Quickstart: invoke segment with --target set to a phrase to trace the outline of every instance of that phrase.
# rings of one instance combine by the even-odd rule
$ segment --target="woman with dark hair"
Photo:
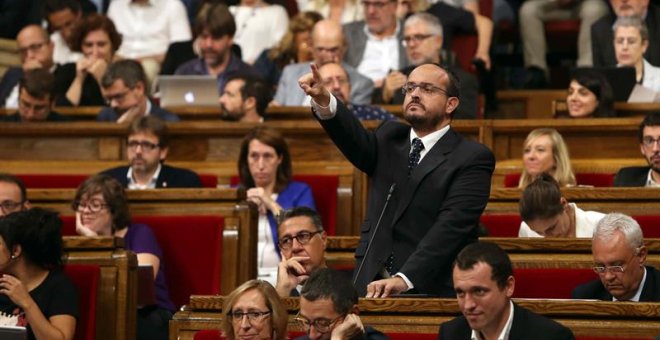
[[[101,106],[107,104],[101,92],[101,79],[107,68],[113,61],[117,50],[121,44],[122,39],[111,20],[105,16],[96,14],[91,14],[82,18],[74,28],[70,41],[72,51],[82,52],[83,57],[75,63],[63,64],[61,71],[58,71],[58,84],[56,88],[60,91],[67,91],[57,96],[57,106]]]
[[[244,283],[233,291],[224,299],[223,310],[226,315],[222,322],[224,337],[229,340],[248,339],[257,339],[282,340],[287,339],[287,329],[288,317],[286,309],[274,287],[266,281],[258,280],[251,280]]]
[[[152,230],[146,225],[142,224],[131,223],[131,219],[125,190],[117,180],[105,174],[99,174],[88,178],[78,187],[72,207],[76,212],[76,230],[80,235],[92,237],[99,236],[112,236],[124,238],[125,248],[136,253],[139,265],[149,265],[153,267],[156,302],[155,306],[146,306],[138,310],[137,339],[168,339],[168,323],[175,309],[174,303],[170,300],[164,272],[163,253]]]
[[[571,79],[566,100],[568,108],[568,116],[571,118],[598,118],[615,117],[613,92],[609,83],[605,77],[600,73],[588,70],[580,70]]]
[[[29,339],[73,339],[78,315],[78,295],[75,287],[68,277],[61,271],[62,255],[61,221],[56,213],[37,208],[10,214],[0,220],[0,271],[4,273],[0,279],[0,312],[5,314],[3,318],[13,317],[12,325],[27,326]]]
[[[519,237],[543,237],[586,238],[592,237],[593,231],[597,224],[604,215],[598,212],[581,210],[574,203],[570,203],[563,197],[558,183],[551,175],[544,173],[525,188],[519,203],[519,209],[522,221],[519,231]]]
[[[280,260],[280,253],[278,245],[277,228],[276,220],[282,210],[300,206],[315,208],[311,190],[305,183],[292,181],[292,167],[288,147],[282,135],[275,129],[264,126],[259,126],[250,132],[243,140],[240,151],[238,166],[240,182],[240,186],[247,191],[247,199],[257,205],[259,210],[258,259],[259,276],[275,284],[278,264]]]

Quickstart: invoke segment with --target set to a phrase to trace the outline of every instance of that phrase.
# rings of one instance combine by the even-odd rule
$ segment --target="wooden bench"
[[[572,329],[576,336],[610,336],[615,333],[620,340],[627,337],[653,339],[660,327],[660,303],[641,303],[590,301],[536,300],[513,299],[516,303],[539,314],[547,316]],[[359,303],[360,317],[365,325],[369,325],[383,332],[410,333],[437,333],[440,324],[451,319],[460,314],[456,299],[416,298],[388,298],[386,299],[361,299]],[[196,331],[207,329],[219,329],[223,317],[222,308],[223,296],[192,296],[189,304],[183,310],[176,313],[170,324],[170,340],[192,339]],[[293,320],[299,309],[297,298],[285,298],[284,302],[289,312],[289,331],[301,331],[300,327]]]
[[[614,108],[618,117],[643,117],[650,113],[656,112],[660,111],[660,103],[638,103],[616,102],[614,104]],[[568,117],[568,106],[566,100],[555,100],[552,104],[552,117]]]
[[[91,264],[100,266],[100,276],[97,294],[96,309],[96,334],[95,339],[104,340],[126,339],[131,340],[135,339],[136,333],[137,287],[137,259],[135,254],[124,249],[123,239],[110,237],[95,238],[77,237],[64,237],[63,244],[65,255],[65,264]]]

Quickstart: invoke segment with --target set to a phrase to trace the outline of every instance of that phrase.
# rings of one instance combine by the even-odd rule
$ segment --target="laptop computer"
[[[580,71],[589,70],[602,74],[609,83],[612,89],[614,100],[617,102],[627,102],[636,83],[636,73],[634,67],[593,67],[589,68],[586,67],[582,68],[577,68],[573,70],[573,74],[579,73]]]
[[[27,331],[25,327],[17,326],[0,326],[0,339],[7,340],[27,340]]]
[[[206,106],[217,107],[219,96],[217,78],[212,76],[164,75],[158,77],[158,84],[160,91],[160,107],[185,106]]]

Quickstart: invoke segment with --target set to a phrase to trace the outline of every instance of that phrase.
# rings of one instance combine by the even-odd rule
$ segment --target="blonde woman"
[[[524,188],[543,173],[548,173],[558,182],[561,187],[572,186],[576,185],[575,175],[572,171],[568,149],[561,135],[555,129],[549,128],[538,128],[529,133],[523,145],[523,169],[518,188]]]
[[[223,303],[223,311],[226,316],[222,322],[222,328],[224,332],[224,337],[228,340],[233,340],[247,338],[278,340],[283,340],[287,338],[287,330],[288,314],[274,287],[266,281],[258,280],[250,280],[241,285],[229,294]]]

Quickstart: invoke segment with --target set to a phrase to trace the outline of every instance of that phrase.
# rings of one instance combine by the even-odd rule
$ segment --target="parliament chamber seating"
[[[83,174],[28,174],[20,173],[22,174],[15,174],[23,181],[27,188],[53,189],[60,188],[76,188],[91,175]],[[199,174],[200,180],[204,188],[216,188],[218,183],[217,176],[208,174]]]
[[[575,173],[576,181],[578,186],[606,187],[612,187],[614,182],[614,173],[609,174],[599,173]],[[511,174],[506,174],[504,181],[504,187],[509,188],[517,188],[521,175],[520,173],[515,173]]]
[[[92,340],[96,339],[97,292],[99,288],[100,272],[100,267],[96,265],[68,264],[63,267],[64,272],[71,280],[76,287],[78,292],[79,317],[77,320],[74,340]]]
[[[515,287],[513,298],[558,299],[570,299],[572,290],[579,285],[599,277],[591,269],[553,268],[534,269],[528,268],[522,269],[514,269]]]

